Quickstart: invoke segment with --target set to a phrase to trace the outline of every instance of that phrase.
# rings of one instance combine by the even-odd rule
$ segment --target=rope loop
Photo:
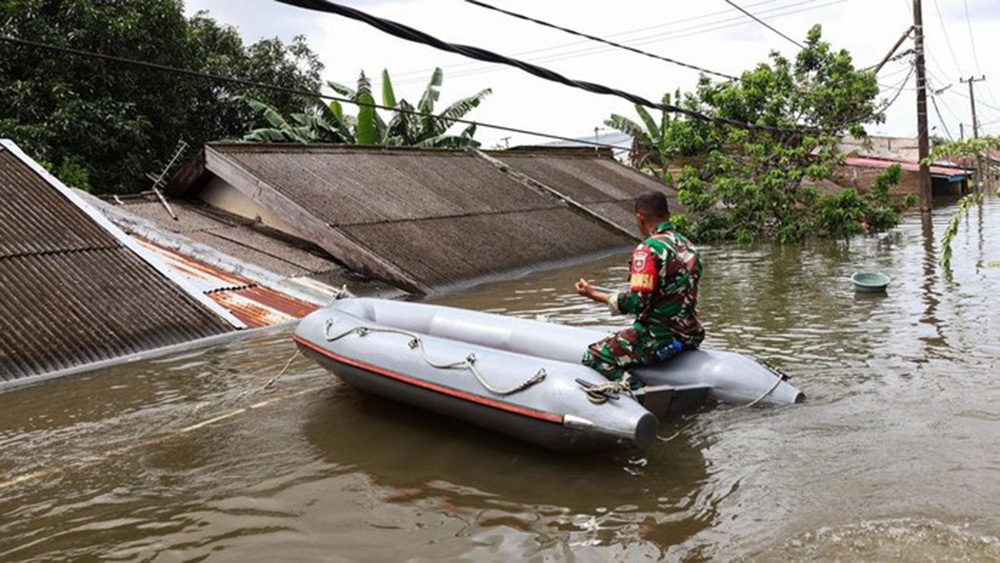
[[[577,380],[579,385],[586,394],[588,399],[594,404],[604,404],[610,399],[617,399],[619,395],[624,394],[634,398],[631,388],[633,377],[631,373],[626,372],[622,379],[599,384],[590,383],[583,380]]]
[[[471,371],[481,386],[494,395],[504,396],[513,394],[524,390],[544,380],[547,375],[545,369],[540,369],[533,375],[523,382],[509,389],[500,389],[493,386],[486,380],[475,366],[477,359],[474,353],[468,354],[464,359],[451,362],[437,362],[428,357],[424,344],[419,335],[415,333],[398,329],[366,327],[362,326],[356,327],[336,335],[332,335],[330,331],[334,324],[334,318],[326,321],[324,332],[324,336],[328,342],[333,342],[341,339],[351,334],[355,334],[362,338],[373,333],[396,334],[408,337],[408,347],[419,351],[424,362],[435,369],[464,369]]]

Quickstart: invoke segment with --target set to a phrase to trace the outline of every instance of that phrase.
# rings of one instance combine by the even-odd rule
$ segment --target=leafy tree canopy
[[[714,82],[703,76],[695,92],[675,95],[678,104],[701,114],[782,129],[778,131],[750,130],[684,117],[662,116],[658,122],[644,108],[636,107],[642,124],[616,114],[605,123],[638,138],[644,152],[642,165],[661,174],[666,182],[674,182],[668,164],[679,156],[696,157],[701,166],[686,166],[676,179],[681,200],[692,215],[679,221],[701,239],[732,239],[746,241],[768,238],[782,242],[798,241],[812,234],[841,235],[893,227],[901,207],[889,202],[887,186],[898,180],[898,174],[887,174],[870,196],[863,197],[852,191],[824,197],[815,186],[828,178],[842,158],[835,149],[838,138],[847,133],[864,137],[863,124],[884,122],[883,108],[876,103],[879,90],[874,73],[856,68],[848,51],[834,49],[821,38],[821,26],[815,26],[808,34],[804,48],[791,60],[773,51],[769,61],[743,73],[738,81]]]
[[[56,170],[70,170],[77,183],[89,183],[95,191],[125,193],[148,188],[146,174],[160,171],[181,138],[194,147],[208,141],[241,135],[253,118],[253,110],[235,97],[245,95],[264,100],[283,111],[302,108],[304,102],[299,96],[245,88],[202,79],[0,43],[0,137],[12,138],[38,159],[52,163]],[[181,0],[151,0],[139,2],[94,2],[90,0],[0,0],[0,33],[31,40],[309,91],[318,90],[322,65],[301,36],[286,44],[273,38],[245,46],[234,28],[220,24],[203,13],[186,18]]]

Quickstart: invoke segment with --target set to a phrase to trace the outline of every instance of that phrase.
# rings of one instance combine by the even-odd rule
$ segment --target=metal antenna
[[[171,159],[157,177],[150,174],[146,176],[153,181],[152,190],[158,198],[161,203],[175,221],[180,220],[160,190],[163,186],[163,180],[189,146],[185,141],[180,140]]]

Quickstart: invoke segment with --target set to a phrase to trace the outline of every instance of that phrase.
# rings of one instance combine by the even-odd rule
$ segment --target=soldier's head
[[[670,216],[667,199],[664,193],[659,191],[651,191],[640,194],[636,197],[634,202],[634,206],[638,227],[643,237],[647,237],[654,232],[657,225],[668,220]]]

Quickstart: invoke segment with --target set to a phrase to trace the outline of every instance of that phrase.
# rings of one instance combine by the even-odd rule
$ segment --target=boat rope
[[[576,380],[581,388],[586,394],[588,399],[595,404],[602,404],[613,398],[617,399],[618,395],[625,394],[634,398],[631,387],[633,380],[632,373],[626,372],[621,380],[611,380],[605,383],[595,384],[581,380]]]
[[[756,405],[775,391],[785,379],[785,378],[780,375],[776,375],[776,380],[772,387],[771,387],[765,392],[761,395],[749,403],[736,407],[740,409],[750,408]]]
[[[535,374],[521,383],[508,389],[500,389],[490,384],[483,376],[476,367],[476,356],[471,353],[464,358],[450,362],[436,362],[429,357],[420,336],[415,333],[399,329],[364,327],[355,327],[336,335],[331,335],[330,330],[335,323],[334,319],[328,319],[324,329],[324,336],[328,342],[334,342],[349,335],[354,334],[362,338],[372,333],[395,334],[405,336],[410,339],[408,344],[410,349],[417,350],[421,355],[424,362],[435,369],[466,369],[472,373],[483,388],[496,395],[503,396],[511,395],[524,390],[544,380],[547,374],[544,368],[540,368]]]
[[[289,368],[294,361],[301,353],[301,349],[297,349],[296,351],[286,363],[280,372],[269,380],[260,390],[265,390],[269,388],[288,371]]]
[[[749,403],[736,407],[739,409],[751,408],[759,403],[774,392],[779,387],[782,382],[786,381],[791,378],[784,372],[767,362],[762,360],[757,361],[764,366],[776,376],[776,381],[768,390]]]

